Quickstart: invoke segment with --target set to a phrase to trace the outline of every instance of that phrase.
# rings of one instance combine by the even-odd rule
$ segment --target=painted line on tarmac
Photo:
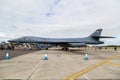
[[[41,65],[42,61],[43,62],[45,61],[43,60],[37,65],[36,69],[35,67],[34,69],[30,74],[27,79],[28,80],[31,78],[34,73],[38,70]]]
[[[116,66],[120,66],[120,63],[115,63],[110,61],[106,63],[107,65]],[[116,57],[117,58],[115,59],[120,58],[120,55]]]
[[[114,63],[110,62],[105,64],[108,64],[106,65],[116,66],[120,66],[120,63]]]
[[[120,63],[114,63],[110,61],[106,63],[107,65],[116,66],[120,66]],[[118,58],[120,58],[120,55],[116,56],[116,60]]]
[[[106,59],[99,62],[91,66],[87,67],[87,68],[77,72],[62,79],[63,80],[74,80],[80,76],[81,76],[96,68],[102,65],[107,63],[112,59],[119,57],[120,57],[120,55],[115,54],[117,55],[113,55],[110,57],[106,58]]]
[[[90,79],[86,76],[86,75],[82,75],[88,80]]]

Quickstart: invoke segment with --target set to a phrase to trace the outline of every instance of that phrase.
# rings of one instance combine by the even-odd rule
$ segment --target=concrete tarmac
[[[9,57],[12,58],[23,55],[28,54],[31,52],[34,52],[38,50],[24,50],[20,49],[22,50],[19,49],[17,50],[0,50],[0,60],[5,60],[6,53],[9,53]]]
[[[96,79],[120,79],[120,53],[119,51],[107,50],[95,50],[93,49],[87,50],[89,60],[84,60],[85,54],[86,52],[78,49],[74,49],[70,51],[63,51],[56,49],[52,49],[48,50],[42,50],[38,51],[26,50],[16,50],[9,53],[15,53],[14,56],[19,54],[21,56],[12,57],[8,60],[3,60],[5,59],[0,60],[0,79],[23,79],[27,80],[31,79],[47,80],[67,80],[71,79],[72,80],[76,79],[80,80],[83,79],[87,80]],[[48,60],[43,60],[45,52],[48,56]],[[23,56],[23,53],[27,53],[25,54]],[[0,53],[1,55],[1,50]]]

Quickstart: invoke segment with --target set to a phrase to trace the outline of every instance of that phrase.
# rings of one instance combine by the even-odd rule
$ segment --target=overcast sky
[[[8,38],[17,38],[23,36],[30,36],[49,37],[56,37],[54,38],[61,37],[83,37],[87,36],[96,30],[96,29],[101,28],[103,29],[102,35],[107,35],[120,37],[120,0],[0,0],[0,33],[1,39]]]

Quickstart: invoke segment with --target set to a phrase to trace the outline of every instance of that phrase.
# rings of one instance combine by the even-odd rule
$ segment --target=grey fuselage
[[[59,45],[63,47],[77,47],[86,46],[88,44],[102,44],[105,42],[100,41],[100,38],[103,38],[103,36],[101,36],[102,29],[97,29],[97,30],[87,37],[81,38],[46,38],[38,37],[30,36],[26,36],[16,39],[10,40],[7,42],[21,43],[32,43],[47,44],[52,44]]]
[[[74,46],[78,47],[83,46],[87,44],[102,44],[103,42],[95,40],[95,39],[90,37],[82,38],[46,38],[34,37],[30,36],[27,36],[23,37],[17,39],[11,40],[8,42],[22,43],[37,43],[52,44],[57,44],[61,46],[72,47],[73,46],[74,48]]]

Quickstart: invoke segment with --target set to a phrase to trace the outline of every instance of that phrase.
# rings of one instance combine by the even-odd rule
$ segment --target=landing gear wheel
[[[66,47],[64,48],[62,48],[62,50],[67,51],[70,49]]]

